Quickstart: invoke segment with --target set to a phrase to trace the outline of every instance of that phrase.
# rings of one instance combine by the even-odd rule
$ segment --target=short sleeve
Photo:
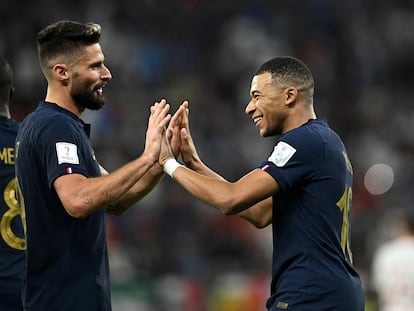
[[[38,141],[38,150],[43,166],[46,170],[45,175],[46,173],[50,189],[55,179],[65,174],[74,173],[78,173],[87,176],[87,171],[84,165],[85,161],[83,153],[81,152],[82,148],[81,132],[74,122],[70,122],[63,118],[56,118],[47,124],[44,130],[42,131]]]
[[[282,191],[287,191],[312,178],[317,174],[317,168],[323,156],[323,145],[318,135],[309,131],[305,128],[299,128],[290,132],[279,140],[276,144],[273,151],[267,160],[262,163],[259,168],[269,173],[278,183]]]

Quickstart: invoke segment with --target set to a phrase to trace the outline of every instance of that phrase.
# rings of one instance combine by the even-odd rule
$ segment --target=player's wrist
[[[141,156],[141,157],[145,162],[153,164],[157,162],[158,162],[158,157],[157,153],[153,152],[149,150],[144,150],[144,151]]]
[[[175,158],[169,158],[163,165],[163,171],[167,174],[172,178],[173,178],[173,175],[177,168],[183,166],[183,165],[178,162]]]
[[[197,170],[202,164],[202,163],[199,157],[195,155],[193,155],[190,157],[185,159],[184,162],[185,166],[193,170],[197,171]]]

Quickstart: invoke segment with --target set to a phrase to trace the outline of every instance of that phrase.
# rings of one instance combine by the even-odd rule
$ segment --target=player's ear
[[[65,85],[67,85],[68,84],[69,76],[67,68],[68,67],[64,64],[55,64],[53,68],[53,74],[56,80],[60,81]]]
[[[286,88],[284,92],[285,100],[286,104],[289,105],[295,102],[297,98],[298,94],[298,92],[297,88],[293,86],[290,86]]]

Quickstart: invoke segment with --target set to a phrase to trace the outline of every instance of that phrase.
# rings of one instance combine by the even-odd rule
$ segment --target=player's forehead
[[[259,91],[259,92],[264,90],[266,86],[271,85],[272,83],[272,76],[270,72],[266,72],[258,75],[256,75],[252,78],[250,92],[252,94]]]
[[[83,63],[84,64],[90,64],[104,61],[104,55],[102,51],[101,47],[99,43],[94,44],[83,47],[78,55],[74,61],[75,64]]]

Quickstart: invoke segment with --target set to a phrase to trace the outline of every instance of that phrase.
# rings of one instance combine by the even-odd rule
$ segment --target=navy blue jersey
[[[27,268],[24,287],[24,310],[42,311],[46,310],[73,311],[106,311],[111,310],[108,260],[105,221],[105,210],[99,210],[82,219],[73,218],[66,212],[55,191],[53,185],[56,178],[65,174],[78,173],[90,178],[100,176],[100,168],[95,158],[89,137],[89,126],[72,113],[54,104],[43,102],[23,120],[18,133],[16,143],[16,175],[19,187],[19,203],[25,212],[27,248]]]
[[[17,134],[19,124],[15,121],[6,117],[0,116],[0,187],[1,191],[0,208],[0,310],[5,311],[23,310],[22,303],[21,292],[25,258],[25,243],[22,222],[20,215],[20,211],[15,194],[15,170],[14,165],[15,161],[14,156],[16,134]]]
[[[286,133],[279,138],[273,152],[267,161],[259,167],[270,174],[280,184],[280,190],[273,198],[273,257],[271,295],[267,303],[267,308],[272,311],[281,310],[310,310],[361,311],[365,308],[359,275],[353,268],[349,237],[350,225],[349,221],[352,202],[352,167],[341,139],[323,120],[312,120],[304,125]]]

